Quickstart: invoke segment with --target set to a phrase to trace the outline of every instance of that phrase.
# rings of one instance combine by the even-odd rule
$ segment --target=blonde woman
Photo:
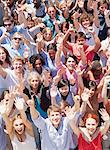
[[[24,109],[24,104],[22,100],[22,98],[17,98],[13,101],[15,101],[15,105],[18,110],[19,110],[19,114],[16,115],[13,120],[9,119],[6,113],[7,108],[5,104],[3,107],[2,112],[1,112],[6,125],[6,129],[9,135],[13,146],[13,150],[20,150],[18,149],[25,150],[36,150],[36,147],[34,137],[32,126],[31,122],[27,119]]]

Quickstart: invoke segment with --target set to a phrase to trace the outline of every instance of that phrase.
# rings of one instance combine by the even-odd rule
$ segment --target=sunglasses
[[[4,24],[5,28],[7,26],[11,26],[13,24]]]
[[[23,40],[20,38],[16,37],[12,38],[15,40],[19,39],[17,40]]]

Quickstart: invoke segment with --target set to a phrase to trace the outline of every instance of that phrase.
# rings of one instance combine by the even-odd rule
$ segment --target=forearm
[[[102,127],[101,128],[101,133],[102,135],[106,134],[106,133],[108,130],[110,126],[110,118],[104,122],[104,126]]]
[[[37,119],[39,116],[38,112],[37,111],[34,106],[31,106],[30,109],[31,116],[33,120]]]
[[[97,6],[98,8],[97,3],[98,2],[94,2],[94,22],[96,27],[99,27],[100,23],[99,20]]]
[[[93,36],[95,43],[94,52],[98,52],[99,48],[100,50],[101,44],[100,40],[94,31]]]
[[[20,11],[18,14],[18,21],[20,24],[24,24],[25,29],[27,26],[27,21],[23,12],[24,11]]]
[[[6,129],[9,135],[13,134],[12,133],[12,121],[10,121],[9,116],[8,118],[7,114],[2,114],[2,116],[6,126]]]
[[[80,113],[85,113],[86,111],[87,102],[85,101],[84,103],[83,101],[80,109]]]
[[[104,83],[102,90],[102,98],[106,99],[107,97],[107,83]]]
[[[108,27],[110,27],[110,20],[109,15],[106,15],[105,17],[105,21]]]

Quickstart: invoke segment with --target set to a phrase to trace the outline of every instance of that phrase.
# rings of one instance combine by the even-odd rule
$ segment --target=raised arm
[[[110,76],[109,75],[104,78],[104,79],[102,91],[102,99],[103,97],[106,101],[107,97],[107,85],[110,81]]]
[[[39,115],[39,114],[35,107],[34,98],[32,98],[32,99],[27,101],[27,103],[30,108],[30,110],[31,116],[33,120],[38,119]]]
[[[98,2],[97,1],[93,1],[93,5],[94,13],[94,22],[96,27],[99,27],[100,24],[98,16],[98,9],[97,11],[98,6]]]
[[[12,131],[13,127],[12,122],[7,115],[7,109],[8,107],[5,102],[2,106],[2,109],[0,109],[0,112],[2,116],[4,121],[5,121],[6,129],[10,137],[12,137]]]
[[[62,44],[58,47],[55,57],[55,64],[58,69],[60,65],[61,67],[62,65],[61,58],[61,54],[63,49],[63,45]]]
[[[16,107],[19,111],[24,124],[25,124],[26,127],[30,134],[33,136],[33,131],[31,122],[27,119],[27,117],[25,113],[25,105],[24,107],[25,102],[23,98],[17,98],[13,101],[15,101],[15,105]]]
[[[104,121],[103,127],[102,125],[100,128],[101,134],[104,135],[108,130],[110,126],[110,116],[109,115],[105,109],[100,109],[99,112],[100,113],[102,118]]]
[[[95,42],[95,46],[91,46],[92,50],[94,49],[94,52],[98,52],[99,48],[100,50],[101,44],[100,40],[93,29],[91,29],[91,26],[88,30],[93,36]]]

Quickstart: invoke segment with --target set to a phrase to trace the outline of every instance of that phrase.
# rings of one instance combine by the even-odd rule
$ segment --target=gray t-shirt
[[[0,117],[0,150],[6,150],[6,146],[7,142],[6,135],[4,131],[4,124],[1,114]]]

